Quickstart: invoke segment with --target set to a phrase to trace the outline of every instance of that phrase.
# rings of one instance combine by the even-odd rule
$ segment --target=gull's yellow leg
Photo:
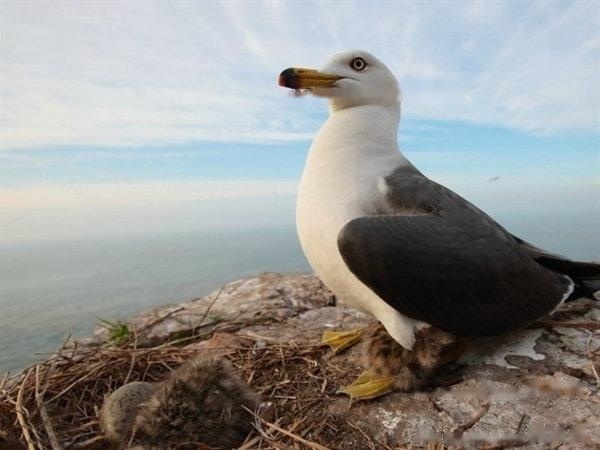
[[[365,330],[361,328],[353,330],[341,332],[329,331],[325,331],[320,343],[329,345],[333,352],[335,354],[359,342]]]
[[[385,377],[375,375],[367,371],[365,371],[351,384],[338,390],[338,393],[343,393],[349,395],[352,401],[366,400],[375,398],[391,392],[395,390],[393,378]]]

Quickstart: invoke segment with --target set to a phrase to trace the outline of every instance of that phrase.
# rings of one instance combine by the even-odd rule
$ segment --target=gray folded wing
[[[573,287],[570,280],[537,264],[513,237],[486,215],[456,194],[418,174],[403,177],[388,194],[388,211],[397,213],[360,217],[346,223],[338,235],[338,248],[349,269],[381,298],[406,316],[428,323],[459,336],[485,336],[501,334],[527,325],[552,310]]]

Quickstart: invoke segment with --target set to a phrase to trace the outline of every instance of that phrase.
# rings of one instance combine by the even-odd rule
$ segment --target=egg
[[[142,404],[148,400],[155,390],[155,385],[145,382],[132,382],[122,386],[110,394],[105,400],[99,414],[99,424],[105,435],[110,441],[117,442],[126,442],[130,439],[135,423],[136,416]]]

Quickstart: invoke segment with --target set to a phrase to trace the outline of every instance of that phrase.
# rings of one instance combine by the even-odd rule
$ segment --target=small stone
[[[110,394],[105,400],[99,415],[99,424],[105,435],[110,441],[117,442],[123,442],[129,439],[135,423],[135,418],[141,406],[151,395],[155,391],[155,386],[146,382],[132,382],[122,386]]]

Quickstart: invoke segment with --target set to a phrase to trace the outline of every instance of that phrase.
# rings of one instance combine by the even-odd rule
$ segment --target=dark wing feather
[[[350,270],[386,302],[405,315],[431,324],[456,335],[465,336],[485,336],[501,334],[527,325],[550,311],[561,301],[571,284],[569,280],[537,264],[512,236],[485,214],[453,192],[431,181],[415,170],[405,167],[405,173],[394,172],[387,180],[390,188],[385,205],[379,210],[382,215],[360,217],[350,221],[340,230],[337,247]]]
[[[436,326],[451,333],[462,336],[485,336],[502,334],[527,325],[552,310],[561,300],[570,282],[538,265],[516,245],[509,245],[488,227],[477,227],[463,221],[449,221],[438,215],[415,216],[374,216],[357,218],[347,223],[340,232],[338,244],[342,257],[352,272],[386,302],[405,315]]]

